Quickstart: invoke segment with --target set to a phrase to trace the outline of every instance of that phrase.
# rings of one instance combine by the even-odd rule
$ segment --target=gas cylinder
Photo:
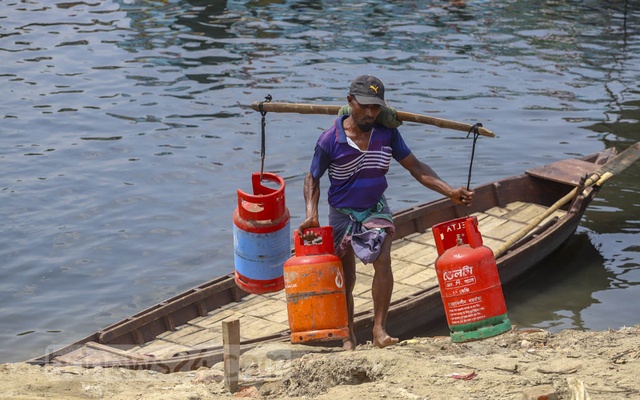
[[[482,244],[482,237],[477,227],[478,222],[476,217],[468,217],[442,223],[432,227],[439,255],[435,265],[443,303],[453,342],[461,342],[495,336],[511,329],[511,324],[508,318],[506,306],[493,251]]]
[[[320,243],[313,242],[309,243],[299,236],[297,231],[294,232],[295,255],[284,263],[284,277],[288,316],[291,334],[290,338],[292,343],[301,343],[315,341],[327,341],[348,338],[349,333],[343,270],[341,261],[334,253],[333,232],[330,226],[316,228],[311,228],[307,231],[313,232],[322,239]]]
[[[249,293],[257,294],[280,291],[284,288],[283,268],[284,264],[291,254],[289,221],[290,215],[285,203],[285,181],[275,173],[252,173],[253,194],[249,194],[237,189],[238,205],[234,213],[234,225],[233,229],[234,245],[235,279],[237,285],[243,290]],[[276,189],[263,185],[262,181],[269,181],[277,184]]]

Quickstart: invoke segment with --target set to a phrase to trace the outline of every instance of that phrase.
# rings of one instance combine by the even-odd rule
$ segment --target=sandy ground
[[[167,375],[155,372],[118,369],[86,369],[74,367],[39,367],[21,363],[0,365],[0,396],[4,399],[89,399],[94,398],[125,399],[182,399],[189,400],[243,397],[270,399],[304,398],[315,399],[610,399],[640,399],[640,325],[616,330],[597,332],[564,331],[555,335],[538,329],[516,329],[496,337],[474,342],[454,343],[447,337],[418,337],[384,349],[373,348],[370,344],[360,345],[353,353],[324,348],[279,343],[260,347],[241,355],[240,391],[232,395],[225,389],[221,364],[209,369]]]

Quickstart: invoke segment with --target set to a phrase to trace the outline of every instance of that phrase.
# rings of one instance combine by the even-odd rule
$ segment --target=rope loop
[[[473,132],[475,137],[475,135],[479,135],[479,128],[484,126],[483,125],[483,124],[478,122],[471,126],[467,135],[467,138],[469,138],[469,135]]]
[[[272,97],[269,93],[266,97],[265,95],[265,101],[259,103],[259,111],[263,118],[264,117],[265,117],[267,113],[264,109],[263,104],[266,102],[270,102],[272,99]]]

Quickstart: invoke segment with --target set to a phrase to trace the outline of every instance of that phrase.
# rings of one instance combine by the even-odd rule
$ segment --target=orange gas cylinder
[[[511,329],[495,259],[492,250],[482,244],[482,237],[477,227],[477,217],[469,217],[440,223],[432,228],[439,254],[436,263],[436,270],[445,311],[453,342],[460,342],[494,336]]]
[[[305,243],[304,239],[294,231],[295,255],[286,261],[284,265],[284,278],[287,307],[292,343],[300,343],[314,341],[327,341],[348,338],[349,334],[343,271],[341,261],[334,253],[332,226],[308,229],[321,238],[321,243]]]

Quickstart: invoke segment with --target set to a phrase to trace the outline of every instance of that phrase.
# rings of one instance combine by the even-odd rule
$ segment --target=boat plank
[[[414,250],[406,260],[419,264],[429,265],[429,264],[433,263],[438,255],[438,249],[436,248],[435,244],[414,243]]]
[[[429,267],[423,267],[423,269],[415,273],[407,282],[421,289],[431,288],[438,285],[437,278],[437,274],[434,265]]]
[[[506,220],[502,218],[490,215],[482,221],[482,223],[479,222],[478,228],[483,236],[491,236],[486,233],[490,232],[497,227],[505,222]]]
[[[374,268],[373,263],[365,264],[361,263],[358,259],[357,261],[356,268],[358,274],[367,275],[371,277],[373,277],[374,273]]]
[[[157,358],[171,357],[177,354],[194,350],[195,348],[163,339],[157,339],[142,346],[138,346],[129,350],[128,353],[135,353],[139,354],[152,355]]]
[[[177,333],[164,337],[163,340],[184,346],[192,350],[198,348],[222,345],[222,320],[215,324],[209,324],[207,328],[191,325],[187,328],[179,336]],[[241,326],[241,340],[245,341],[268,335],[279,333],[285,331],[289,328],[288,325],[276,323],[265,319],[255,317],[241,313],[237,313],[232,319],[239,319]]]
[[[474,213],[473,213],[469,216],[475,216],[478,220],[479,222],[483,220],[483,219],[488,217],[490,215],[483,212],[476,212]]]
[[[286,304],[285,292],[282,289],[278,294],[278,296],[251,295],[245,297],[239,302],[235,303],[231,303],[225,307],[240,311],[248,309],[252,309],[265,303],[275,302],[279,302],[283,304]]]
[[[567,212],[562,210],[557,210],[539,224],[539,226],[541,226],[545,224],[549,221],[555,218],[561,218],[565,216],[566,216]]]
[[[511,210],[507,209],[509,208],[496,206],[483,212],[484,213],[478,213],[486,217],[501,217],[508,213]],[[480,220],[482,219],[478,218],[479,222],[482,221]]]
[[[426,266],[434,262],[437,255],[437,249],[433,246],[415,242],[409,242],[407,245],[396,251],[392,251],[391,256],[393,260],[396,260],[421,264]]]
[[[519,222],[508,220],[502,220],[501,223],[494,226],[490,229],[481,230],[482,237],[489,237],[498,239],[502,240],[506,240],[515,233],[519,232],[521,228],[525,227],[526,224]]]
[[[546,225],[550,223],[555,219],[559,219],[566,216],[567,212],[561,210],[557,210],[546,218],[541,221],[540,222],[537,226],[538,228],[542,228]],[[514,237],[519,233],[517,232],[513,232],[515,233],[509,235],[509,236],[505,237],[505,241],[511,240]],[[524,239],[531,236],[532,235],[536,235],[536,233],[535,229],[523,238]]]
[[[397,241],[392,243],[391,250],[391,254],[392,260],[395,256],[400,255],[408,254],[411,252],[411,248],[414,243],[403,238]]]
[[[230,318],[234,317],[237,313],[233,310],[229,309],[221,309],[216,312],[215,310],[211,312],[207,315],[202,317],[198,317],[193,319],[189,321],[189,324],[202,326],[203,327],[207,327],[211,324]],[[172,332],[165,332],[157,337],[164,337],[163,335],[169,334]]]
[[[180,345],[193,350],[200,348],[207,347],[222,346],[223,343],[222,338],[222,321],[219,329],[210,328],[201,330],[194,331],[190,334],[181,338],[180,341],[175,343],[176,345]]]
[[[245,308],[244,311],[246,315],[248,315],[259,318],[263,318],[269,315],[284,311],[286,312],[287,305],[287,301],[280,301],[265,299],[263,301],[255,304],[255,306],[251,308]]]
[[[526,223],[532,220],[536,217],[544,212],[547,208],[539,205],[533,204],[528,204],[525,206],[521,207],[506,214],[504,217],[509,219],[515,221]]]
[[[183,325],[174,331],[168,332],[164,334],[158,336],[158,338],[168,341],[176,343],[183,343],[182,338],[193,334],[194,333],[209,329],[209,327],[204,327],[200,325],[196,325],[191,323]],[[229,317],[233,319],[233,316]]]
[[[406,262],[404,263],[394,263],[393,268],[394,280],[407,284],[410,284],[418,286],[420,282],[428,280],[437,276],[433,265],[427,268],[423,265],[411,262]],[[435,258],[433,258],[431,265],[435,262]]]
[[[356,272],[356,280],[353,292],[354,295],[370,294],[373,282],[373,277],[369,275],[361,274],[358,272]],[[356,271],[358,271],[358,264],[356,267]]]
[[[577,159],[565,159],[543,166],[531,169],[526,171],[527,174],[535,177],[576,186],[579,184],[580,178],[592,173],[596,168],[598,166],[593,163]]]
[[[289,330],[289,324],[277,324],[261,318],[257,318],[246,315],[240,318],[241,330],[241,340],[247,340],[256,339],[263,336],[267,336],[283,332]]]
[[[271,324],[275,326],[280,330],[289,328],[289,318],[287,314],[287,305],[279,302],[270,304],[271,308],[271,313],[263,316],[256,316],[248,313],[238,312],[231,316],[222,320],[205,320],[199,322],[198,326],[204,327],[212,331],[222,335],[222,321],[226,321],[234,319],[239,319],[241,323],[240,329],[243,336],[249,336],[247,329],[246,322],[261,321],[261,324]]]
[[[502,244],[506,242],[505,240],[502,240],[489,237],[483,237],[483,245],[488,247],[493,250],[499,248]]]
[[[124,362],[134,360],[147,360],[151,358],[135,353],[115,347],[103,345],[95,342],[89,342],[66,354],[55,357],[55,363],[64,364],[85,364],[89,365],[107,360],[114,360]]]
[[[288,317],[288,312],[286,306],[285,307],[285,308],[277,310],[277,311],[271,314],[264,315],[263,318],[274,323],[280,324],[289,326],[287,325],[289,324]]]
[[[370,292],[367,297],[367,295],[359,296],[354,296],[354,312],[356,313],[370,311],[373,309],[373,301],[371,297],[371,296]]]
[[[438,254],[436,247],[429,247],[420,252],[415,254],[415,258],[407,261],[423,266],[424,268],[428,268],[434,265],[436,258],[437,260]]]
[[[394,289],[392,295],[392,301],[397,300],[404,298],[413,294],[420,289],[414,285],[410,285],[399,282],[394,282]]]
[[[431,229],[429,229],[423,233],[419,233],[403,239],[410,242],[420,243],[424,245],[428,245],[435,246],[435,239],[434,241],[433,233]]]

